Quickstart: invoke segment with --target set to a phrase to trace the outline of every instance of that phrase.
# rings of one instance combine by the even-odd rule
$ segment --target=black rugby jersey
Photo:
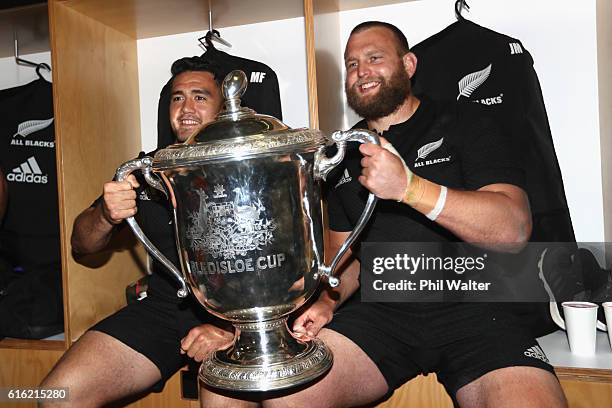
[[[506,183],[524,187],[524,172],[516,167],[515,152],[502,136],[495,122],[485,117],[477,106],[459,105],[452,102],[438,102],[423,98],[413,116],[406,121],[392,126],[382,134],[397,150],[414,173],[428,180],[454,189],[475,190],[489,184]],[[359,240],[363,242],[421,242],[460,241],[454,235],[409,206],[390,200],[379,200],[373,215]],[[341,166],[330,180],[328,202],[330,229],[337,231],[348,231],[352,230],[365,205],[368,192],[358,181],[361,170],[360,161],[362,157],[357,145],[353,144]],[[367,128],[366,121],[357,123],[354,128]]]
[[[505,137],[520,146],[519,163],[525,171],[526,182],[525,189],[528,195],[533,216],[533,231],[530,241],[557,241],[574,242],[575,238],[567,204],[561,173],[555,151],[539,81],[533,66],[533,57],[519,40],[496,32],[464,19],[453,24],[411,48],[418,58],[418,68],[412,81],[415,94],[424,94],[435,99],[456,99],[459,103],[478,104],[497,120]]]
[[[0,233],[0,249],[16,266],[52,265],[59,271],[60,256],[59,221],[53,103],[52,94],[52,84],[43,79],[39,79],[25,85],[0,91],[0,165],[7,180],[8,192],[8,208]]]

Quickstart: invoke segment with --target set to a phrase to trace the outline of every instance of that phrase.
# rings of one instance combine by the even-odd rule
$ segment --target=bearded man
[[[410,79],[416,71],[417,59],[409,50],[406,38],[395,26],[381,22],[367,22],[354,27],[344,53],[346,72],[345,90],[349,104],[364,119],[355,126],[380,133],[382,146],[367,144],[348,152],[328,198],[331,253],[336,253],[354,227],[364,206],[368,190],[380,199],[370,222],[361,235],[361,242],[466,242],[510,252],[520,250],[528,240],[531,230],[529,203],[523,189],[524,175],[515,165],[515,152],[504,140],[495,124],[480,114],[475,106],[436,102],[411,94]],[[567,405],[558,380],[544,354],[526,353],[531,348],[540,347],[527,328],[506,306],[481,303],[385,303],[361,302],[359,295],[360,252],[353,247],[342,261],[342,282],[338,288],[323,291],[319,298],[296,319],[293,329],[297,333],[321,338],[333,351],[334,363],[329,373],[310,386],[263,402],[264,406],[352,407],[375,403],[417,375],[435,372],[456,405],[463,407],[562,407]],[[237,406],[237,402],[204,388],[201,394],[202,406]],[[427,160],[423,158],[423,146],[429,146]],[[242,405],[256,404],[252,399]],[[341,312],[334,313],[342,303]]]

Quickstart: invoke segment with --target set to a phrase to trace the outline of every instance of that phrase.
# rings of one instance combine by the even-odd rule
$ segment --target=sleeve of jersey
[[[344,205],[342,204],[341,193],[335,188],[336,182],[332,179],[328,179],[328,183],[326,184],[327,190],[326,198],[327,204],[327,210],[329,226],[331,230],[339,232],[348,232],[353,230],[353,226],[349,220],[345,212]]]
[[[471,115],[464,118],[466,123],[465,132],[458,150],[461,156],[465,187],[469,190],[476,190],[487,185],[501,183],[515,185],[524,189],[525,181],[525,175],[518,163],[518,152],[516,144],[504,137],[497,123],[490,117],[483,115]]]

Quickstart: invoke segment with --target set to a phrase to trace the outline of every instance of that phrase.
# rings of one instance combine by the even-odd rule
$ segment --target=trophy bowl
[[[172,145],[154,155],[126,162],[117,171],[117,180],[123,180],[134,171],[141,171],[149,184],[165,193],[173,208],[175,232],[181,266],[180,271],[146,237],[132,216],[126,220],[150,254],[163,264],[179,283],[178,297],[186,297],[189,291],[207,311],[232,323],[236,329],[234,343],[228,349],[215,352],[201,364],[200,379],[207,385],[228,390],[263,391],[283,389],[310,381],[325,373],[332,365],[333,355],[321,340],[295,337],[287,327],[288,315],[304,304],[316,291],[324,277],[334,287],[340,282],[331,274],[338,262],[363,228],[374,208],[376,197],[371,193],[358,224],[329,265],[324,263],[321,181],[343,159],[347,141],[379,143],[377,135],[365,130],[334,132],[331,139],[318,130],[290,128],[271,116],[261,115],[240,106],[240,97],[246,89],[246,75],[241,71],[232,71],[223,82],[225,109],[214,122],[208,124],[184,143]],[[338,150],[332,158],[324,154],[325,147],[335,142]]]

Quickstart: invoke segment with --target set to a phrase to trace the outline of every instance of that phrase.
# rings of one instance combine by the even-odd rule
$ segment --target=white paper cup
[[[608,336],[611,347],[612,347],[612,302],[606,302],[602,304],[602,306],[604,308],[604,312],[606,321]]]
[[[594,355],[596,347],[596,335],[597,313],[598,306],[590,302],[569,301],[561,303],[564,311],[565,323],[570,349],[572,353],[579,355]]]

